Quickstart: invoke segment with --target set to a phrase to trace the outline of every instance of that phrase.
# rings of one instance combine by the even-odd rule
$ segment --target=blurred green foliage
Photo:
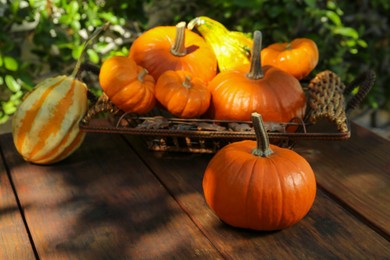
[[[139,0],[71,0],[0,0],[0,77],[0,123],[4,122],[14,113],[21,101],[24,94],[33,88],[42,78],[59,74],[70,74],[76,61],[80,54],[83,41],[98,27],[109,21],[111,25],[110,30],[105,32],[87,52],[87,61],[98,65],[107,57],[119,54],[126,55],[133,40],[142,32],[154,26],[163,25],[173,25],[182,20],[189,21],[197,16],[204,15],[220,21],[229,29],[250,32],[261,30],[264,36],[263,45],[265,46],[274,42],[291,40],[298,37],[309,37],[317,42],[320,53],[320,61],[315,72],[329,69],[335,72],[346,82],[350,82],[359,74],[369,69],[375,70],[377,74],[376,84],[366,100],[366,105],[376,108],[390,105],[390,88],[386,85],[390,80],[390,50],[389,39],[390,31],[388,17],[390,3],[386,0],[326,1],[304,0],[216,0],[212,1],[156,0],[143,1]]]

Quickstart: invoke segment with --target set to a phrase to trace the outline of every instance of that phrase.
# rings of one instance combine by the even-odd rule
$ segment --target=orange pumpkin
[[[217,61],[214,53],[212,49],[205,41],[202,37],[186,28],[186,23],[182,22],[175,26],[159,26],[151,29],[145,32],[134,41],[130,49],[129,56],[135,60],[137,64],[146,68],[156,81],[161,74],[168,70],[184,70],[196,75],[206,82],[210,81],[216,74],[217,70]]]
[[[156,103],[154,95],[155,87],[155,80],[148,74],[147,70],[137,65],[135,61],[128,57],[120,56],[113,56],[108,59],[102,64],[99,76],[99,80],[101,87],[112,103],[125,112],[130,112],[140,114],[146,113],[152,110]]]
[[[195,118],[205,113],[209,106],[211,95],[207,85],[200,78],[192,76],[191,73],[184,71],[165,71],[159,78],[156,84],[156,98],[169,112],[176,116],[183,118]]]
[[[209,163],[205,171],[202,185],[206,202],[221,220],[232,226],[257,230],[279,230],[290,226],[301,220],[312,207],[316,194],[316,183],[315,176],[308,162],[301,156],[294,151],[276,146],[270,144],[260,116],[254,112],[253,121],[256,131],[257,141],[248,140],[229,144],[216,153]]]
[[[306,106],[306,96],[299,82],[296,78],[285,72],[274,67],[267,66],[262,68],[260,59],[261,39],[261,32],[255,32],[254,44],[252,54],[252,60],[250,65],[243,65],[230,70],[219,73],[209,84],[212,95],[212,100],[210,112],[211,116],[216,119],[231,120],[251,120],[251,116],[252,112],[257,112],[262,114],[264,121],[287,122],[296,117],[303,118]]]
[[[268,65],[276,67],[284,71],[289,73],[295,77],[300,80],[309,75],[311,71],[315,68],[319,60],[319,52],[316,44],[313,40],[306,38],[298,38],[290,42],[280,43],[276,43],[272,44],[265,48],[261,52],[261,57],[263,65]]]

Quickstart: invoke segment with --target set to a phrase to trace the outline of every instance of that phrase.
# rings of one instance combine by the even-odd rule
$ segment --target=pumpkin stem
[[[139,73],[137,77],[138,81],[143,82],[145,75],[147,75],[149,73],[147,69],[143,68]]]
[[[185,56],[186,54],[185,42],[185,38],[186,22],[182,21],[183,22],[179,22],[176,26],[176,35],[174,43],[172,47],[171,48],[171,53],[176,56]]]
[[[248,78],[256,80],[259,79],[263,78],[264,76],[261,63],[261,59],[262,39],[262,33],[259,31],[255,31],[254,34],[253,45],[252,50],[251,61],[250,70],[248,74],[247,75]]]
[[[78,73],[79,70],[82,62],[84,59],[87,47],[93,43],[95,39],[101,32],[106,30],[109,26],[111,24],[107,22],[107,23],[100,27],[95,30],[86,41],[84,44],[82,51],[79,58],[78,59],[74,69],[71,75],[72,78],[75,78]]]
[[[187,75],[185,76],[185,80],[182,85],[188,89],[191,88],[192,84],[191,83],[191,77]]]
[[[292,45],[290,41],[285,47],[284,49],[287,50],[291,50],[292,49]]]
[[[266,132],[262,118],[261,114],[254,112],[256,113],[252,113],[252,120],[256,136],[257,146],[252,152],[253,155],[264,157],[267,157],[273,153],[272,149],[270,148],[270,144],[267,132]]]

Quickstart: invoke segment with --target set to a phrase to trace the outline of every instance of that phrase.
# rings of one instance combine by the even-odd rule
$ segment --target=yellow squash
[[[67,157],[81,145],[85,135],[79,128],[79,122],[86,112],[88,108],[87,87],[84,83],[75,78],[79,69],[82,58],[85,52],[85,47],[103,30],[107,27],[107,25],[94,32],[94,33],[84,46],[83,51],[71,76],[62,75],[55,77],[48,78],[39,83],[25,98],[17,110],[13,118],[12,127],[13,140],[17,150],[23,157],[27,161],[38,164],[49,164],[57,162]]]
[[[222,71],[228,70],[240,65],[250,63],[250,51],[254,42],[251,37],[244,33],[236,31],[230,31],[222,24],[206,16],[199,16],[190,21],[187,27],[191,30],[195,28],[212,47],[217,58],[219,70]]]

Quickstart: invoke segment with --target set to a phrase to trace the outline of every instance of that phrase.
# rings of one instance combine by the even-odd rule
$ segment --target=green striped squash
[[[81,144],[86,134],[79,130],[79,122],[87,111],[88,107],[87,86],[76,78],[80,67],[81,61],[85,55],[86,47],[96,38],[99,33],[107,28],[109,24],[105,25],[97,29],[84,44],[83,49],[71,76],[64,75],[48,78],[39,83],[25,98],[18,108],[13,117],[12,126],[13,141],[17,150],[23,157],[27,161],[38,164],[51,164],[66,158],[76,150]]]
[[[57,162],[67,157],[79,147],[84,138],[85,134],[79,130],[79,122],[88,109],[87,88],[85,84],[74,78],[69,76],[56,76],[58,77],[49,78],[39,83],[36,87],[23,101],[14,115],[12,125],[13,140],[17,150],[23,157],[27,161],[39,164],[49,164]]]

